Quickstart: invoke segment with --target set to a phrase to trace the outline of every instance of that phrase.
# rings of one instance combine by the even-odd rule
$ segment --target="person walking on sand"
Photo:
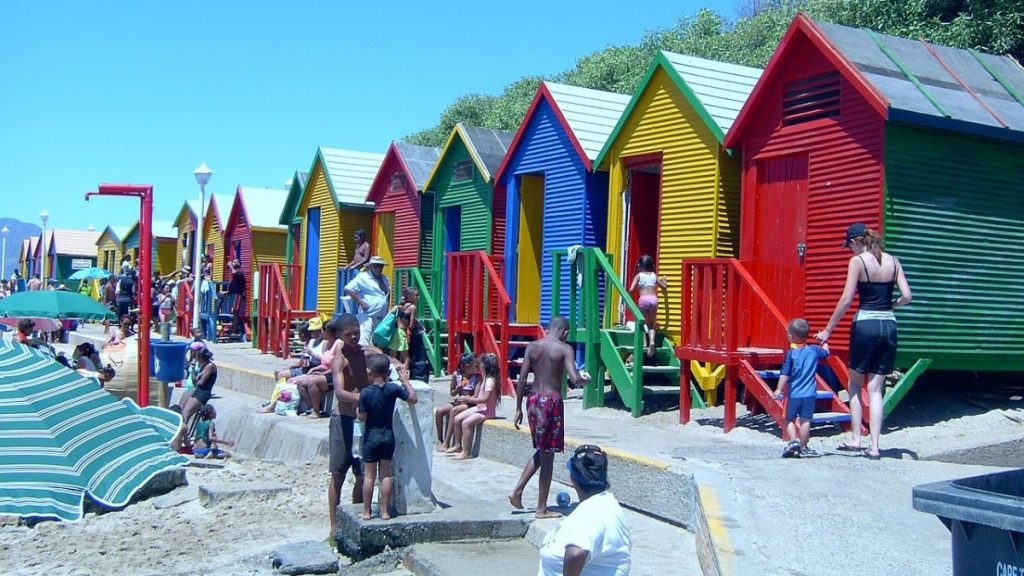
[[[864,381],[868,381],[870,443],[865,454],[872,460],[880,459],[879,442],[883,416],[883,389],[885,377],[892,373],[897,352],[897,328],[894,308],[905,306],[912,301],[911,289],[898,259],[885,251],[881,238],[876,231],[861,223],[853,223],[847,230],[843,247],[852,251],[843,293],[825,329],[817,333],[817,339],[825,344],[852,303],[855,292],[859,297],[859,307],[852,324],[849,348],[849,387],[851,422],[851,440],[839,446],[838,450],[858,452],[865,450],[860,441],[863,412],[860,395]],[[893,303],[893,288],[898,285],[900,297]]]
[[[527,345],[524,361],[517,384],[516,410],[514,428],[519,431],[523,418],[522,403],[526,390],[529,374],[534,374],[531,392],[527,401],[528,420],[535,452],[527,463],[518,482],[507,498],[515,509],[523,509],[522,496],[526,485],[539,468],[540,472],[538,505],[535,514],[536,518],[556,518],[562,515],[547,509],[547,500],[552,479],[554,452],[564,452],[563,400],[561,393],[561,384],[566,371],[575,387],[590,381],[589,375],[577,371],[575,364],[575,351],[565,341],[568,331],[568,323],[563,316],[552,316],[544,337]]]
[[[667,279],[663,276],[659,276],[654,272],[655,264],[653,257],[646,255],[641,256],[637,264],[637,272],[632,281],[629,289],[630,293],[639,288],[638,307],[642,314],[645,327],[645,333],[647,356],[652,357],[655,352],[658,303],[659,305],[658,293],[659,289],[663,291],[667,290]]]

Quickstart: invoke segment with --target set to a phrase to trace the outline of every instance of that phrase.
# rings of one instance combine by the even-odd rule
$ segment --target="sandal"
[[[843,452],[865,452],[867,449],[867,447],[862,445],[853,445],[845,442],[837,446],[836,450]]]

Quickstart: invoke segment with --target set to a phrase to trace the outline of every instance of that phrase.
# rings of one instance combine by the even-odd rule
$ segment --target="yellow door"
[[[377,255],[382,257],[388,264],[389,272],[393,271],[394,260],[393,257],[394,237],[395,215],[393,212],[381,212],[377,214],[377,226],[373,246],[373,252]]]
[[[541,268],[543,252],[543,227],[544,179],[542,175],[525,175],[521,177],[516,301],[516,318],[518,323],[540,324],[541,275]]]

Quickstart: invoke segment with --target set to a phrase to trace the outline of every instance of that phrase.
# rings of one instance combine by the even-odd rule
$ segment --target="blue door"
[[[320,225],[320,207],[308,209],[306,221],[307,226],[305,260],[304,283],[304,302],[303,309],[308,310],[317,310],[318,273],[319,267]]]
[[[461,241],[461,206],[455,206],[444,209],[444,254],[446,255],[450,252],[456,252],[460,251]],[[447,293],[448,263],[447,255],[442,259],[442,266],[441,293],[440,297],[442,304],[442,314],[446,314]]]

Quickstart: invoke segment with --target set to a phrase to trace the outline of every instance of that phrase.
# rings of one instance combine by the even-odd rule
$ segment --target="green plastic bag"
[[[386,348],[390,342],[397,327],[397,318],[396,314],[393,310],[385,316],[374,330],[372,336],[372,343],[376,346],[382,348]]]

